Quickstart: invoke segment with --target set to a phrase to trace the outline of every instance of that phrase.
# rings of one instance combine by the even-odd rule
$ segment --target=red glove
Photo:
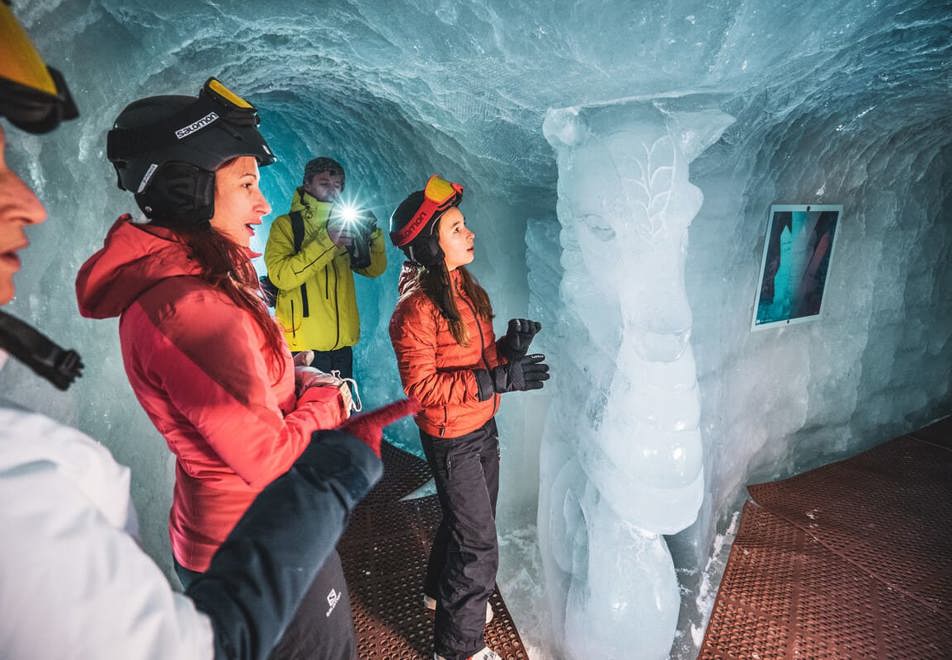
[[[354,416],[338,428],[342,431],[356,437],[365,443],[380,459],[381,453],[382,432],[384,427],[406,416],[422,410],[422,406],[414,399],[404,399],[365,413]]]

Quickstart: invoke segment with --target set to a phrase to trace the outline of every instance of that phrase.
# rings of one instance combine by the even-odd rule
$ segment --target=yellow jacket
[[[299,188],[294,194],[289,214],[278,217],[272,224],[264,256],[270,279],[279,290],[276,303],[276,315],[283,328],[289,348],[293,351],[311,350],[328,351],[357,344],[360,334],[358,309],[356,302],[354,279],[346,249],[337,247],[327,235],[327,220],[333,204],[319,201]],[[371,264],[357,272],[368,277],[377,277],[387,269],[383,232],[378,227],[371,235]],[[290,213],[299,210],[304,222],[304,236],[300,251],[295,255]]]

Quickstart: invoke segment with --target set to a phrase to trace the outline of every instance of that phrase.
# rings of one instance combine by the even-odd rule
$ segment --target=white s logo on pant
[[[342,594],[335,591],[335,589],[331,589],[327,596],[327,601],[329,605],[329,608],[325,616],[329,617],[335,608],[340,599]]]

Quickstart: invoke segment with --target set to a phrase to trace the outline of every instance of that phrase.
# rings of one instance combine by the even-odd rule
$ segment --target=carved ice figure
[[[684,284],[684,261],[688,227],[700,208],[703,193],[688,181],[688,163],[719,138],[734,119],[718,109],[718,98],[707,94],[678,97],[630,100],[608,105],[548,111],[543,133],[557,153],[563,276],[560,293],[565,312],[556,331],[560,343],[550,349],[557,379],[541,451],[539,533],[552,624],[562,653],[569,658],[664,658],[668,654],[676,628],[680,597],[670,553],[662,536],[683,530],[695,520],[705,492],[695,363],[689,340],[692,320]]]

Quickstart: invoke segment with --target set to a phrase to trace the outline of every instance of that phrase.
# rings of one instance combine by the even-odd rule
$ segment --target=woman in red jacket
[[[176,569],[185,586],[207,569],[213,555],[262,488],[287,471],[310,442],[313,431],[336,427],[350,414],[347,384],[308,387],[297,375],[282,335],[259,297],[258,279],[251,263],[250,238],[270,208],[259,188],[258,167],[275,161],[259,130],[256,109],[212,78],[197,96],[159,96],[136,101],[123,110],[109,134],[108,155],[117,172],[121,188],[132,191],[148,220],[139,223],[124,215],[110,229],[103,248],[83,265],[76,282],[81,314],[94,318],[117,317],[124,365],[135,395],[178,460],[169,526]],[[346,585],[336,552],[326,562],[273,657],[348,659],[357,655]]]
[[[499,448],[495,417],[501,393],[542,388],[549,372],[542,355],[525,355],[540,325],[524,319],[511,319],[506,336],[497,342],[492,327],[493,312],[487,293],[464,267],[474,260],[474,233],[468,229],[459,206],[464,187],[433,175],[422,190],[410,194],[391,216],[391,239],[410,259],[401,275],[401,295],[389,327],[405,392],[424,407],[416,417],[423,447],[435,479],[443,516],[430,554],[424,585],[424,603],[435,608],[434,657],[455,660],[473,657],[492,660],[499,657],[484,645],[484,624],[492,617],[487,602],[494,588],[498,559],[495,513],[498,485]]]

